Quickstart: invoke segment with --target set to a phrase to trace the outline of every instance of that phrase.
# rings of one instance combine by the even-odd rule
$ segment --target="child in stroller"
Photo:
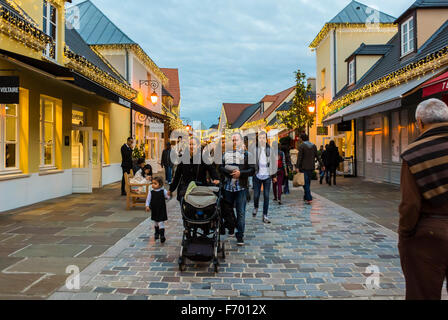
[[[192,261],[199,262],[206,262],[213,261],[215,272],[218,272],[219,262],[217,253],[221,253],[224,260],[225,256],[225,247],[220,238],[221,216],[221,188],[217,187],[212,187],[198,186],[192,181],[181,203],[181,209],[184,225],[184,230],[179,260],[179,270],[185,271],[185,262],[187,258]]]

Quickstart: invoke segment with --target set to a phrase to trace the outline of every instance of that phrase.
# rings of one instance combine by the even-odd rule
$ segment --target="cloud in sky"
[[[345,0],[170,0],[159,1],[137,0],[92,0],[108,17],[132,39],[137,42],[160,67],[179,68],[182,94],[181,116],[192,120],[201,120],[208,126],[217,123],[222,103],[227,102],[256,103],[266,94],[273,94],[294,85],[294,72],[299,68],[309,76],[315,76],[315,55],[308,49],[308,45],[318,33],[324,24],[332,18],[351,1]],[[370,0],[361,2],[374,6],[386,13],[397,16],[412,4],[412,0]],[[83,1],[75,0],[75,4]]]

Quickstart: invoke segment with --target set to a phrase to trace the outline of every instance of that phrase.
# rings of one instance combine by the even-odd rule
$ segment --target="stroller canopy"
[[[184,201],[189,204],[196,208],[202,209],[212,205],[216,204],[218,198],[215,193],[215,192],[219,191],[219,188],[211,187],[196,186],[188,191],[185,196]]]

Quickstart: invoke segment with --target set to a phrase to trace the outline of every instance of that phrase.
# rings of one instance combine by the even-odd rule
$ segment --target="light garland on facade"
[[[265,119],[261,119],[259,120],[245,123],[241,128],[242,129],[248,129],[256,127],[265,127],[266,125],[266,121]]]
[[[371,24],[375,27],[371,27],[369,24],[353,23],[326,23],[325,25],[316,37],[309,46],[310,49],[316,49],[321,42],[325,38],[332,29],[349,29],[347,28],[356,29],[365,29],[367,33],[371,28],[375,28],[377,25],[381,28],[396,28],[398,24],[390,23],[383,23]]]
[[[182,120],[178,118],[172,118],[170,117],[168,121],[169,126],[171,130],[180,130],[184,129],[184,126]]]
[[[119,50],[128,49],[132,50],[135,54],[149,69],[153,71],[158,78],[162,81],[163,85],[168,86],[168,80],[167,76],[163,73],[153,60],[148,56],[138,44],[107,44],[105,45],[93,45],[92,48],[99,51],[104,50]]]
[[[323,113],[326,118],[340,111],[355,102],[378,93],[382,91],[409,81],[410,80],[424,75],[429,72],[435,73],[435,71],[448,63],[448,45],[442,49],[434,53],[433,53],[418,61],[410,64],[373,82],[366,85],[361,88],[347,94],[324,107]]]
[[[113,65],[109,63],[109,61],[105,58],[104,57],[100,52],[91,46],[92,51],[94,51],[94,52],[113,72],[125,82],[127,82],[127,81]]]
[[[38,27],[38,25],[32,18],[28,16],[25,12],[15,1],[11,0],[6,0],[6,3],[20,14],[22,18],[31,24],[36,27]]]
[[[22,17],[3,6],[0,6],[0,31],[12,38],[37,51],[41,51],[45,48],[47,44],[51,44],[53,41],[51,37],[47,35]]]
[[[82,74],[86,76],[90,79],[98,83],[131,100],[135,99],[138,93],[137,91],[128,85],[123,82],[121,82],[110,75],[93,64],[85,58],[73,52],[66,46],[64,49],[64,53],[66,60],[67,58],[66,64]]]

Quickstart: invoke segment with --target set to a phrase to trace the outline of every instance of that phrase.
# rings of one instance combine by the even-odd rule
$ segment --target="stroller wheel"
[[[183,272],[184,271],[186,270],[186,267],[184,259],[181,257],[180,257],[178,262],[179,266],[179,271]]]

